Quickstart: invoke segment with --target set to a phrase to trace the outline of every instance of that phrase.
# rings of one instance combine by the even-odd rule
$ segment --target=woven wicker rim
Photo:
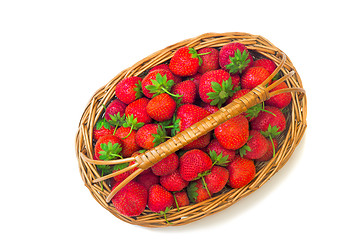
[[[106,209],[119,219],[129,223],[149,227],[159,227],[170,226],[162,217],[146,209],[140,216],[135,218],[131,217],[127,217],[119,214],[112,204],[107,202],[109,195],[111,191],[108,185],[95,181],[100,178],[95,165],[89,162],[84,160],[83,155],[92,160],[93,146],[92,139],[93,127],[98,119],[104,112],[103,105],[107,105],[114,97],[115,93],[115,88],[118,82],[127,77],[134,76],[143,76],[146,72],[154,66],[165,62],[169,60],[177,49],[184,46],[190,46],[197,50],[206,47],[221,47],[230,42],[240,42],[246,45],[249,50],[255,55],[264,56],[272,60],[278,65],[282,62],[282,51],[276,47],[263,37],[256,35],[235,32],[233,33],[209,33],[201,35],[195,38],[185,40],[154,53],[135,64],[131,67],[121,72],[108,83],[97,91],[95,93],[89,102],[81,118],[78,131],[76,137],[75,147],[81,176],[86,186],[94,198]],[[167,219],[171,222],[171,226],[183,225],[200,219],[206,216],[213,214],[230,206],[242,198],[248,195],[259,188],[273,176],[288,160],[303,136],[306,126],[306,95],[303,93],[292,93],[292,103],[288,108],[289,113],[287,117],[287,128],[280,137],[279,145],[280,147],[275,157],[269,161],[256,164],[257,169],[257,173],[254,180],[244,187],[239,189],[227,189],[207,200],[203,202],[180,208],[179,212],[175,209],[171,210],[167,215]],[[288,57],[287,57],[282,66],[279,70],[285,75],[289,76],[286,81],[287,85],[291,88],[298,89],[302,88],[301,80],[295,68]]]

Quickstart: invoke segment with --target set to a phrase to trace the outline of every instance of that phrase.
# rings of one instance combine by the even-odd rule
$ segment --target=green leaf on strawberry
[[[207,95],[209,100],[213,100],[210,103],[210,105],[216,105],[220,108],[223,103],[225,103],[228,98],[232,96],[236,92],[233,90],[233,86],[232,82],[231,77],[227,80],[224,80],[221,85],[217,82],[211,82],[211,87],[212,85],[213,92],[208,92]]]
[[[230,74],[239,73],[241,74],[243,70],[247,67],[251,60],[247,59],[249,55],[249,54],[245,49],[242,53],[238,48],[234,54],[234,57],[229,57],[231,63],[225,66],[228,71],[229,69],[229,72]]]
[[[187,192],[189,199],[191,202],[195,202],[198,196],[197,190],[199,189],[196,187],[197,183],[196,182],[192,182],[188,185],[187,190]]]
[[[272,126],[269,124],[267,131],[261,131],[261,134],[265,137],[272,137],[272,138],[277,136],[282,132],[277,131],[279,130],[279,127],[275,126]]]
[[[113,170],[116,171],[124,169],[129,166],[129,163],[120,163],[122,164],[118,164],[114,165]]]
[[[99,157],[100,160],[110,160],[118,158],[122,158],[122,156],[118,154],[122,151],[122,149],[119,143],[112,144],[111,142],[107,143],[103,143],[100,145],[102,150],[102,151],[99,152],[100,156]]]
[[[167,80],[167,76],[165,75],[163,76],[159,73],[158,73],[155,80],[151,80],[152,84],[145,87],[146,89],[150,91],[150,93],[154,94],[153,97],[154,97],[162,93],[169,93],[171,89],[174,84],[174,81],[172,80]]]
[[[137,118],[134,118],[134,116],[132,113],[130,116],[126,116],[125,121],[125,122],[121,125],[126,128],[130,127],[131,128],[127,136],[126,136],[121,139],[125,139],[130,135],[133,130],[137,130],[141,127],[145,125],[144,124],[143,122],[137,122]]]
[[[100,120],[96,123],[96,130],[99,130],[103,127],[106,129],[110,130],[110,126],[111,126],[109,122],[104,118]]]
[[[166,131],[160,124],[157,129],[157,133],[156,134],[152,134],[153,138],[154,136],[153,144],[154,142],[154,147],[159,145],[160,143],[165,142],[166,139],[171,138],[166,135]]]
[[[142,82],[139,80],[137,84],[135,84],[135,89],[134,87],[135,95],[135,99],[137,99],[141,98],[143,94],[142,91]]]
[[[216,152],[217,151],[211,150],[209,153],[209,155],[213,162],[213,165],[226,166],[229,161],[228,160],[229,155],[227,155],[223,157],[222,152],[218,155]]]
[[[156,214],[164,216],[165,221],[169,224],[173,224],[167,220],[167,216],[165,215],[173,208],[171,207],[165,207],[167,208],[163,211],[161,211],[158,213]]]
[[[242,158],[246,153],[246,152],[251,151],[251,149],[246,143],[244,146],[239,149],[239,154]]]
[[[122,126],[125,121],[126,115],[120,116],[120,112],[116,113],[118,114],[111,115],[111,114],[109,115],[111,119],[111,120],[108,121],[110,124],[116,127],[117,126]]]

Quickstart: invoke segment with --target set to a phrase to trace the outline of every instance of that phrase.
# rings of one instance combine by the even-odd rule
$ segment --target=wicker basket
[[[149,227],[159,227],[184,225],[220,211],[230,206],[259,188],[284,166],[300,141],[306,129],[306,97],[300,77],[296,71],[289,58],[270,42],[261,36],[244,33],[234,32],[230,33],[207,33],[194,38],[185,40],[170,46],[147,57],[121,72],[106,85],[96,91],[87,106],[81,118],[76,138],[76,152],[81,176],[86,186],[96,201],[115,216],[128,223]],[[197,50],[206,47],[221,47],[226,44],[235,41],[242,43],[250,50],[255,59],[261,55],[274,61],[278,66],[274,73],[269,78],[281,71],[292,95],[292,102],[287,108],[287,128],[279,137],[279,148],[274,158],[269,161],[256,163],[256,176],[249,184],[239,189],[226,188],[206,201],[180,208],[180,211],[174,209],[167,213],[168,224],[163,217],[146,209],[139,217],[127,217],[122,215],[115,209],[110,200],[115,193],[129,181],[145,169],[151,166],[166,156],[215,128],[218,125],[254,105],[267,99],[271,96],[270,89],[265,83],[260,85],[245,96],[221,109],[203,120],[164,143],[136,157],[123,160],[113,160],[111,164],[116,164],[120,162],[136,160],[138,169],[112,192],[106,181],[107,177],[101,177],[95,166],[101,162],[93,159],[93,144],[92,137],[94,125],[104,112],[103,106],[108,104],[115,97],[115,88],[118,82],[127,77],[134,76],[144,76],[148,70],[155,66],[169,61],[177,49],[184,46],[190,46]]]

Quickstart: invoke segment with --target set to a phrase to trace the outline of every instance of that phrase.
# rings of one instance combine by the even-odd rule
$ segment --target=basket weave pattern
[[[223,210],[259,188],[273,176],[288,160],[301,139],[306,128],[306,96],[303,91],[300,77],[289,59],[284,57],[281,51],[267,40],[261,36],[235,32],[237,33],[207,33],[194,38],[185,40],[154,53],[140,61],[131,67],[121,72],[106,85],[99,89],[93,96],[87,106],[81,118],[76,138],[76,152],[81,176],[93,197],[105,208],[118,218],[128,223],[151,227],[159,227],[170,226],[162,217],[146,209],[140,216],[134,218],[121,215],[109,201],[116,192],[111,192],[110,187],[102,182],[103,178],[98,174],[93,156],[93,128],[96,122],[102,115],[104,111],[103,105],[107,105],[115,95],[115,88],[118,82],[125,78],[133,76],[143,76],[150,69],[155,66],[169,61],[176,50],[184,46],[192,47],[197,50],[206,47],[221,47],[230,42],[239,42],[243,44],[256,56],[264,56],[274,61],[278,66],[277,70],[281,71],[286,78],[286,82],[291,91],[300,93],[292,93],[292,103],[287,108],[287,129],[280,135],[279,148],[274,158],[269,161],[256,164],[257,170],[255,178],[247,185],[239,189],[233,189],[227,188],[205,201],[180,208],[180,212],[173,208],[167,215],[167,219],[171,222],[171,226],[186,224]],[[171,153],[181,149],[184,145],[210,131],[228,119],[237,115],[252,106],[269,98],[269,92],[264,90],[265,86],[260,85],[243,98],[235,101],[188,129],[178,134],[171,139],[144,154],[134,158],[137,163],[138,171],[133,177]],[[130,177],[124,184],[132,179]],[[114,165],[120,161],[114,161]]]

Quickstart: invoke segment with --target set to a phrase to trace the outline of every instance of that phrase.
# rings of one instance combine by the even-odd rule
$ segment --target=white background
[[[0,37],[1,163],[0,229],[5,239],[118,239],[126,237],[130,239],[153,238],[189,239],[230,237],[240,239],[359,239],[359,178],[360,158],[359,103],[359,16],[356,1],[248,1],[41,1],[14,1],[0,2]],[[289,162],[268,182],[260,189],[224,211],[185,226],[153,229],[130,225],[114,217],[94,200],[81,180],[75,154],[75,136],[80,118],[87,103],[95,91],[113,78],[116,74],[152,53],[184,39],[191,38],[207,32],[229,32],[234,31],[262,35],[282,50],[289,56],[300,75],[307,93],[308,103],[308,127],[305,135]]]

